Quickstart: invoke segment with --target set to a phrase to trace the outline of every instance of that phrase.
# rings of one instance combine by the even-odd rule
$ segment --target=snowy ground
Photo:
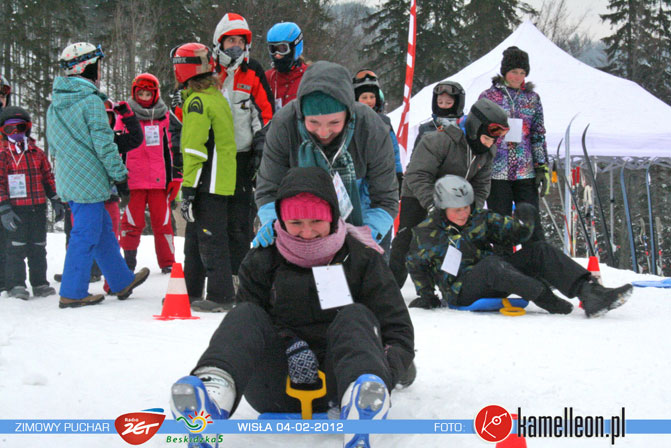
[[[519,405],[527,415],[561,415],[564,407],[573,406],[575,414],[611,416],[626,406],[626,419],[670,419],[671,325],[671,290],[637,288],[627,305],[599,319],[587,320],[578,308],[570,316],[551,316],[530,304],[527,315],[519,317],[445,310],[411,310],[416,336],[418,378],[411,388],[393,393],[392,419],[472,419],[484,405],[499,404],[514,412]],[[192,368],[222,318],[221,314],[200,314],[201,320],[163,322],[151,317],[159,313],[169,277],[159,274],[150,237],[144,235],[139,253],[139,266],[148,266],[154,272],[127,302],[109,296],[100,306],[59,310],[56,296],[25,301],[0,297],[0,419],[114,419],[121,414],[156,407],[168,408],[169,386]],[[116,435],[0,435],[0,446],[17,447],[129,447]],[[224,447],[342,446],[340,435],[235,435],[227,436]],[[378,447],[492,447],[473,435],[382,435]],[[530,439],[528,447],[600,447],[610,445],[607,439]],[[671,435],[629,435],[615,443],[619,447],[671,447]],[[62,269],[64,254],[64,234],[49,234],[49,278]],[[616,286],[632,280],[657,278],[601,266],[605,286]],[[242,419],[256,419],[256,413],[243,401],[234,417]],[[165,446],[165,435],[159,434],[142,446]],[[402,289],[407,302],[415,297],[410,281]],[[102,292],[102,282],[91,285],[90,292]],[[177,238],[177,249],[181,259],[183,239]]]

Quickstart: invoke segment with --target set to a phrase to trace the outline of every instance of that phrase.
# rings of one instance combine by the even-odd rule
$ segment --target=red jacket
[[[34,139],[28,138],[28,149],[21,154],[17,154],[11,148],[15,146],[6,139],[0,140],[0,204],[10,201],[12,206],[29,206],[45,204],[47,199],[56,196],[56,187],[51,166],[46,155],[35,143]],[[26,197],[20,197],[10,198],[9,181],[9,175],[24,175],[26,190]]]
[[[265,72],[265,74],[273,94],[274,98],[275,110],[278,110],[296,97],[299,85],[307,65],[303,61],[299,66],[295,66],[287,73],[280,72],[273,68]]]
[[[250,58],[249,62],[244,62],[238,67],[222,68],[220,75],[220,89],[228,101],[232,112],[234,124],[236,145],[239,153],[251,150],[253,135],[268,124],[272,118],[274,110],[274,105],[271,92],[269,88],[262,68],[256,60]]]

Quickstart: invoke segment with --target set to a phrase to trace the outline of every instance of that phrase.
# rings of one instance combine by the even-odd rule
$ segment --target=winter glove
[[[127,102],[123,101],[119,101],[113,108],[122,118],[126,118],[130,116],[134,115]]]
[[[171,97],[171,107],[173,111],[179,107],[180,109],[184,101],[183,100],[181,94],[181,89],[177,89],[179,90],[174,91]]]
[[[5,204],[0,206],[0,219],[4,228],[8,231],[13,232],[18,229],[18,225],[22,222],[18,215],[13,211],[11,205]]]
[[[316,355],[309,347],[307,343],[301,339],[295,338],[290,342],[289,346],[286,350],[286,354],[288,363],[288,373],[292,384],[316,384],[319,380],[318,372],[319,364]]]
[[[551,183],[550,180],[550,174],[547,165],[543,164],[535,168],[535,183],[536,187],[539,191],[540,197],[546,196],[549,192]]]
[[[275,220],[270,220],[264,225],[260,228],[257,234],[252,242],[252,248],[267,247],[274,244],[275,236],[275,232],[273,226]]]
[[[396,175],[399,188],[398,190],[399,194],[399,199],[401,196],[402,186],[404,178],[404,174],[401,172],[397,172]]]
[[[411,308],[416,308],[431,309],[441,307],[441,302],[436,295],[431,296],[419,297],[413,300],[408,306]]]
[[[60,197],[56,195],[50,199],[51,203],[54,213],[54,222],[57,222],[63,220],[65,216],[65,206],[61,201]]]
[[[168,198],[168,202],[172,202],[177,196],[181,187],[182,181],[182,179],[173,179],[168,183],[167,190]]]
[[[181,213],[185,221],[193,223],[195,220],[195,215],[193,209],[193,202],[195,198],[196,193],[194,188],[188,187],[183,187],[182,190],[182,196]]]
[[[518,203],[515,207],[514,217],[524,225],[528,227],[535,225],[536,208],[532,205],[528,203]]]

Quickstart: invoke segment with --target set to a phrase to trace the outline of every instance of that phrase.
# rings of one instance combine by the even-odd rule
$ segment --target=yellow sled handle
[[[313,400],[320,398],[326,395],[326,382],[325,373],[318,369],[318,375],[321,380],[322,384],[321,388],[316,390],[306,390],[296,389],[291,386],[291,381],[289,376],[287,376],[286,387],[286,394],[299,400],[301,404],[301,415],[302,419],[312,419],[313,410],[312,405]]]
[[[503,298],[502,301],[503,307],[498,311],[502,314],[508,316],[521,316],[526,314],[526,310],[524,308],[512,306],[510,302],[507,298]]]

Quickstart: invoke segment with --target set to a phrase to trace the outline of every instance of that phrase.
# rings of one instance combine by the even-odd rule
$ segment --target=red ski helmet
[[[132,83],[132,96],[134,100],[144,108],[149,108],[155,105],[160,97],[160,87],[158,79],[153,75],[149,73],[142,73],[135,78]],[[136,93],[140,90],[145,90],[151,92],[152,96],[150,100],[139,100]]]
[[[187,43],[174,48],[170,54],[171,59],[174,66],[175,74],[178,82],[183,84],[192,78],[201,75],[214,73],[216,68],[210,49],[205,45],[198,43]]]

